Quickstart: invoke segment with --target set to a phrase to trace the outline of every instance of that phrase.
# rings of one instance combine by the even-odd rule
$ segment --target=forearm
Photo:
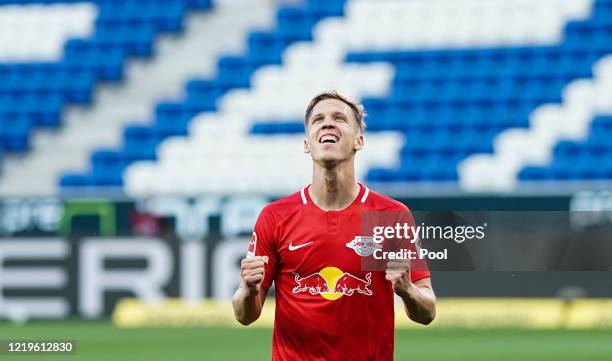
[[[248,292],[246,289],[240,286],[235,293],[232,301],[235,317],[237,321],[244,325],[248,325],[258,319],[261,313],[263,306],[263,297],[261,297],[262,290]]]
[[[403,300],[405,312],[410,319],[418,323],[426,325],[431,323],[434,319],[436,315],[436,298],[432,289],[425,286],[420,287],[414,284],[412,284],[404,294],[400,296]]]

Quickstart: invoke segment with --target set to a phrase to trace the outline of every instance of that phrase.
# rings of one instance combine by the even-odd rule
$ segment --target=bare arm
[[[234,310],[235,317],[237,321],[244,325],[248,325],[258,319],[261,313],[266,296],[267,290],[263,290],[261,285],[264,277],[264,269],[265,265],[268,261],[268,257],[256,257],[246,258],[241,261],[241,280],[240,285],[235,293],[232,301]]]
[[[412,283],[411,281],[409,286],[407,287],[406,292],[402,294],[398,294],[403,300],[405,312],[410,319],[416,322],[426,325],[431,323],[434,319],[436,315],[436,298],[433,291],[430,278],[425,278]]]
[[[386,279],[392,283],[394,291],[403,300],[405,312],[410,319],[416,322],[426,325],[430,324],[435,318],[436,314],[436,298],[431,284],[431,280],[429,277],[421,279],[413,283],[410,278],[410,269],[406,269],[406,264],[401,262],[394,263],[389,261],[389,267],[386,273]]]

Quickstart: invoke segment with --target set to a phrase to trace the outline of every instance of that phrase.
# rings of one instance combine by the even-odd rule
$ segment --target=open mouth
[[[319,139],[319,143],[330,143],[334,144],[338,142],[339,140],[339,139],[336,135],[332,134],[323,134]]]

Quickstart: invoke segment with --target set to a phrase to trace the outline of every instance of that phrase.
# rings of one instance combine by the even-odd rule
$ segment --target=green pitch
[[[18,326],[12,326],[4,322],[0,324],[0,340],[17,339],[31,340],[36,339],[76,339],[77,356],[21,356],[11,357],[0,355],[1,360],[36,361],[47,360],[101,361],[140,360],[152,361],[165,360],[171,361],[194,360],[203,361],[270,360],[271,329],[249,328],[175,328],[117,329],[108,322],[67,321],[63,322],[39,322]],[[396,335],[396,360],[410,360],[427,361],[431,360],[500,361],[506,360],[537,361],[612,360],[612,331],[566,331],[504,330],[421,329],[417,330],[397,330]]]

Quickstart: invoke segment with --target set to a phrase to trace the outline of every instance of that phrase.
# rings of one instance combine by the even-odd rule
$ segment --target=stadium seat
[[[156,35],[161,32],[181,32],[184,15],[190,10],[211,8],[212,0],[132,0],[122,1],[98,0],[89,2],[78,0],[22,0],[1,0],[0,5],[23,6],[32,16],[21,18],[8,16],[1,26],[16,26],[37,34],[32,43],[21,44],[13,39],[0,40],[0,119],[0,127],[3,131],[0,137],[0,147],[7,152],[26,152],[29,148],[30,127],[60,127],[63,108],[69,104],[88,105],[92,103],[92,92],[97,83],[104,81],[122,81],[125,61],[133,57],[151,57],[154,51],[153,44]],[[22,52],[20,60],[34,58],[40,55],[57,59],[42,62],[2,60],[12,48],[19,45],[32,54]],[[80,34],[79,38],[69,38],[58,50],[52,49],[41,53],[55,38],[64,36],[64,32],[68,34]],[[65,5],[70,3],[81,4],[68,14]],[[88,29],[90,22],[94,26],[90,34]],[[17,128],[6,128],[18,122]]]
[[[456,179],[457,154],[466,157],[472,154],[493,152],[493,138],[509,127],[528,127],[529,114],[541,104],[562,103],[562,89],[574,79],[593,77],[592,66],[601,56],[612,52],[612,21],[598,12],[607,13],[607,7],[597,1],[592,18],[582,21],[572,21],[567,24],[562,42],[555,46],[507,47],[451,50],[379,51],[350,52],[346,57],[347,63],[374,63],[384,61],[394,64],[396,71],[391,92],[386,98],[366,98],[363,102],[368,112],[368,129],[373,132],[393,130],[404,132],[407,140],[402,152],[403,157],[418,150],[424,171],[417,175],[397,169],[384,172],[377,168],[367,177],[371,181],[390,179],[397,181],[418,181],[431,182]],[[303,129],[299,120],[274,121],[256,123],[251,128],[252,134],[269,134],[298,133]],[[568,178],[575,176],[559,169],[547,175]],[[431,158],[428,154],[447,154],[449,159]],[[527,170],[523,176],[539,177],[535,171]],[[582,172],[588,177],[593,178],[592,173]],[[397,172],[393,177],[388,173]],[[450,131],[452,136],[445,135]]]
[[[612,180],[612,141],[612,116],[600,115],[593,118],[589,136],[583,141],[562,141],[555,146],[553,161],[546,167],[536,167],[532,166],[524,168],[519,174],[519,180],[536,180],[540,179],[561,180]]]
[[[277,13],[277,28],[273,31],[264,31],[254,30],[247,38],[248,53],[244,56],[226,55],[218,59],[218,76],[214,79],[190,79],[185,86],[186,98],[182,101],[161,101],[156,105],[153,125],[147,129],[142,127],[137,131],[155,135],[155,141],[137,141],[133,139],[135,128],[125,132],[124,146],[116,152],[130,155],[123,158],[129,162],[155,159],[156,145],[166,137],[188,135],[191,119],[198,113],[218,110],[218,99],[231,89],[251,87],[251,77],[255,70],[263,66],[282,63],[282,53],[289,44],[312,39],[312,28],[321,18],[343,15],[344,0],[323,1],[319,0],[309,0],[302,6],[280,6]],[[143,45],[149,44],[150,31],[138,36],[134,35],[115,44],[123,53],[131,55],[149,55],[148,49]],[[111,76],[117,79],[121,77],[121,69],[115,68],[113,74],[109,70],[100,72],[101,78]],[[109,35],[109,39],[98,39],[96,44],[105,44],[106,40],[121,38],[121,32]],[[97,153],[92,154],[92,172],[95,172],[96,166],[104,167],[104,163],[98,163],[94,157]],[[99,23],[112,25],[107,19],[113,17],[109,15]],[[117,11],[114,4],[108,11]],[[107,178],[92,178],[101,179],[108,183]],[[251,107],[251,112],[259,111]],[[60,185],[66,183],[60,179]],[[139,152],[137,147],[144,147]]]
[[[274,159],[258,147],[268,141],[278,146],[281,163],[288,163],[286,173],[277,174],[278,183],[303,172],[287,153],[295,149],[285,142],[298,140],[304,129],[300,115],[307,100],[303,96],[333,86],[361,99],[367,111],[368,130],[374,137],[392,132],[401,139],[393,144],[395,160],[385,168],[365,154],[364,164],[377,164],[365,170],[367,182],[458,182],[460,165],[469,157],[518,147],[507,134],[549,122],[555,117],[538,115],[547,105],[564,103],[572,96],[571,83],[596,77],[594,65],[612,51],[612,4],[609,0],[581,1],[521,2],[503,1],[464,6],[451,2],[307,0],[300,5],[278,5],[275,29],[253,29],[246,37],[244,55],[222,54],[216,61],[216,77],[205,79],[194,76],[185,83],[183,99],[162,99],[153,107],[154,119],[146,125],[125,127],[121,146],[111,149],[102,148],[91,153],[91,168],[80,173],[68,173],[60,180],[60,187],[124,186],[126,170],[143,171],[143,187],[155,187],[155,174],[197,192],[200,181],[219,191],[241,189],[243,184],[229,176],[228,165],[217,157],[221,151],[234,155],[248,177],[264,180],[253,165],[256,161],[273,167]],[[59,61],[36,64],[0,64],[0,75],[5,80],[0,85],[0,125],[16,124],[15,128],[0,133],[0,146],[5,152],[26,151],[31,127],[59,127],[65,104],[91,104],[93,86],[102,81],[123,81],[125,63],[130,58],[155,56],[154,39],[161,32],[181,32],[186,12],[212,6],[209,0],[136,0],[120,1],[100,0],[92,36],[67,40]],[[606,179],[610,174],[608,164],[596,161],[610,155],[610,122],[602,115],[594,119],[587,140],[570,139],[555,146],[549,165],[531,164],[519,172],[519,181],[568,181]],[[534,158],[546,159],[546,146],[533,147]],[[255,147],[245,155],[243,143]],[[188,162],[179,167],[175,162]]]

